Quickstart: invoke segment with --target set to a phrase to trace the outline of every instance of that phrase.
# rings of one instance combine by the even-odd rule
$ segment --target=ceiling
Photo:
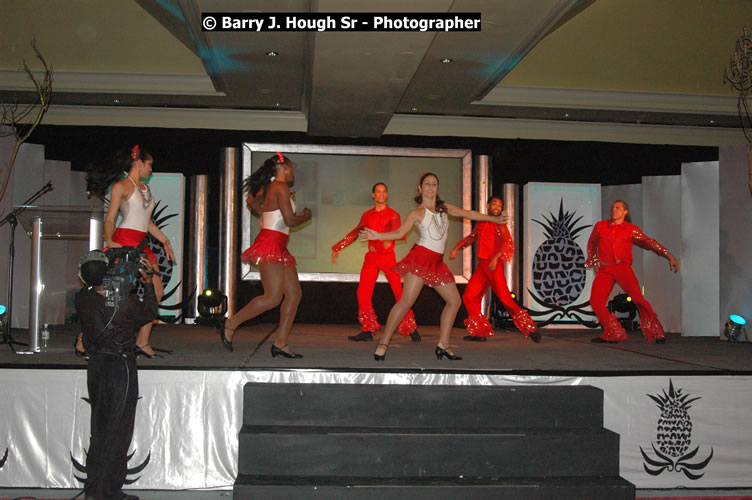
[[[644,142],[658,141],[709,144],[741,142],[735,96],[722,77],[744,24],[752,25],[752,0],[418,0],[381,0],[377,3],[354,0],[145,0],[106,2],[89,0],[4,0],[0,28],[0,102],[29,101],[29,83],[22,69],[24,60],[37,69],[30,43],[33,38],[54,70],[53,105],[44,123],[52,124],[155,126],[306,131],[311,136],[376,138],[391,133],[535,137],[534,129],[547,138],[571,138],[573,133],[598,130],[599,137],[639,130]],[[294,13],[422,12],[481,13],[481,31],[464,32],[210,32],[201,30],[201,14],[209,12]]]

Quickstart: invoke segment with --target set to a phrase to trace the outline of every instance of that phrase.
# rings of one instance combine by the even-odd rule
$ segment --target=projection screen
[[[446,201],[467,209],[471,208],[472,153],[468,150],[307,145],[243,143],[243,180],[259,167],[267,158],[278,151],[291,159],[295,169],[295,184],[291,189],[294,193],[298,212],[307,207],[314,213],[312,220],[291,230],[288,249],[296,257],[300,281],[357,281],[367,247],[365,242],[357,240],[340,253],[337,265],[331,262],[331,247],[358,225],[362,213],[374,206],[371,196],[372,186],[379,181],[388,185],[388,205],[399,213],[403,221],[408,213],[417,206],[413,199],[417,193],[419,177],[426,172],[433,172],[438,176],[440,197]],[[444,258],[458,283],[466,283],[471,273],[471,247],[454,261]],[[259,220],[244,208],[242,212],[241,252],[249,247],[259,231]],[[455,244],[471,231],[471,222],[451,217],[446,256]],[[408,234],[407,241],[398,241],[395,249],[397,260],[401,259],[418,239],[417,229],[413,228]],[[241,275],[243,280],[259,280],[258,268],[242,262]],[[378,280],[385,281],[382,273]]]

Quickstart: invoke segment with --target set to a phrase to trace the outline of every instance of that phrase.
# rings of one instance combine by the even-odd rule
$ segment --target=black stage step
[[[356,499],[371,500],[395,499],[428,500],[461,499],[566,500],[606,499],[611,500],[633,500],[635,496],[634,485],[619,477],[539,478],[506,478],[493,481],[457,478],[453,480],[419,479],[397,481],[393,479],[379,478],[316,478],[264,477],[239,475],[234,490],[234,499],[295,500],[320,499]]]
[[[324,384],[249,384],[244,387],[244,424],[239,437],[239,475],[235,484],[235,498],[606,498],[621,499],[634,498],[634,485],[619,477],[619,436],[603,427],[603,391],[585,386],[515,386],[511,387]]]
[[[417,386],[395,385],[313,384],[246,384],[243,425],[336,426],[419,427],[538,427],[547,428],[570,427],[601,427],[603,423],[603,392],[592,386],[502,386]]]

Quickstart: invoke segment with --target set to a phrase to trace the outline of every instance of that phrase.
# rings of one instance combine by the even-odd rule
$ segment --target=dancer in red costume
[[[393,269],[404,276],[403,295],[390,311],[383,335],[374,355],[374,360],[383,361],[391,338],[399,322],[415,302],[424,284],[433,287],[445,301],[440,320],[440,335],[435,351],[437,359],[461,360],[461,356],[456,356],[449,347],[450,335],[461,301],[452,273],[443,261],[448,231],[448,215],[479,221],[488,221],[500,224],[506,222],[502,216],[488,216],[475,211],[461,209],[440,199],[438,194],[439,180],[434,173],[426,173],[421,176],[418,187],[419,193],[414,200],[420,205],[408,214],[403,225],[395,231],[380,233],[368,228],[361,229],[361,237],[370,240],[395,240],[403,238],[413,226],[417,226],[420,233],[420,240]]]
[[[512,297],[506,283],[503,265],[498,265],[499,260],[510,261],[514,254],[514,243],[506,224],[496,224],[489,222],[479,222],[468,236],[459,242],[450,253],[449,258],[454,259],[460,249],[467,247],[478,241],[478,265],[468,283],[462,298],[468,313],[464,323],[469,334],[463,338],[470,341],[486,341],[487,337],[494,334],[493,329],[487,318],[481,312],[482,299],[489,286],[509,312],[515,325],[525,337],[530,337],[535,343],[540,342],[540,335],[537,331],[537,326],[526,310],[519,307]],[[489,215],[499,216],[503,209],[503,200],[498,196],[492,196],[487,206]]]
[[[358,319],[361,325],[361,333],[347,338],[354,341],[370,341],[373,337],[373,333],[381,328],[372,304],[372,296],[379,271],[383,271],[397,301],[401,298],[402,292],[401,276],[391,268],[396,264],[394,249],[395,241],[374,241],[369,241],[368,248],[361,271],[357,295],[359,308]],[[332,262],[336,264],[339,253],[358,238],[359,231],[366,227],[378,232],[388,232],[399,229],[401,222],[399,214],[387,206],[388,192],[386,184],[379,182],[372,187],[372,197],[374,201],[374,207],[363,214],[358,225],[341,240],[332,247]],[[418,332],[413,311],[409,310],[398,326],[398,332],[404,336],[410,335],[414,342],[420,342],[421,338]]]
[[[238,327],[244,322],[281,304],[279,324],[276,337],[271,346],[271,357],[299,358],[303,356],[295,353],[289,347],[289,336],[302,295],[295,260],[286,247],[289,236],[289,228],[301,225],[312,218],[311,211],[306,207],[300,216],[295,214],[296,208],[291,197],[290,187],[294,185],[294,170],[291,161],[279,152],[265,161],[261,167],[244,181],[244,190],[248,193],[247,204],[252,213],[261,213],[262,228],[251,246],[241,254],[241,259],[259,267],[264,294],[254,298],[225,322],[220,329],[220,336],[223,344],[229,351],[233,351],[232,339]]]
[[[152,155],[136,144],[131,148],[118,151],[114,156],[111,162],[99,169],[92,169],[87,176],[87,191],[101,198],[105,196],[107,189],[112,185],[108,210],[104,223],[103,232],[106,248],[112,248],[127,246],[137,246],[150,234],[162,244],[169,260],[175,262],[175,256],[169,240],[150,218],[156,205],[149,186],[145,181],[152,176],[153,159]],[[149,358],[158,357],[149,343],[153,324],[149,323],[140,328],[136,339],[137,353]],[[152,279],[158,303],[164,294],[164,286],[158,272]],[[153,252],[147,246],[144,252],[157,270],[158,262]],[[114,227],[119,211],[122,218],[119,227]],[[81,351],[77,343],[76,350]],[[127,175],[122,178],[123,171]],[[120,178],[119,182],[111,183]]]
[[[648,342],[664,343],[666,338],[663,328],[649,302],[643,297],[637,280],[631,267],[633,261],[632,252],[633,244],[652,251],[668,260],[670,267],[675,273],[678,269],[677,260],[667,249],[654,240],[646,236],[639,228],[631,223],[628,206],[623,200],[618,200],[613,203],[611,210],[611,219],[597,222],[588,242],[588,258],[584,267],[592,267],[597,273],[591,289],[590,304],[605,332],[599,337],[591,340],[600,344],[604,342],[613,343],[628,340],[628,336],[615,315],[607,310],[607,300],[615,282],[628,294],[639,311],[641,331]]]

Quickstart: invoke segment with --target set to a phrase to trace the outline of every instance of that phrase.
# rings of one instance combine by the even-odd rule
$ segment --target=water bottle
[[[42,330],[41,331],[41,339],[40,348],[42,351],[46,351],[48,347],[49,342],[50,334],[47,323],[45,323]]]

